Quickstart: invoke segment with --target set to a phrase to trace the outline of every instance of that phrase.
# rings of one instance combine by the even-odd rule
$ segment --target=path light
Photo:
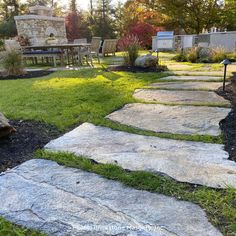
[[[157,55],[157,64],[159,64],[159,50],[157,48],[155,51]]]
[[[223,88],[223,92],[225,89],[226,75],[227,70],[227,66],[232,63],[231,62],[231,61],[227,59],[224,60],[220,63],[224,65],[224,75]]]

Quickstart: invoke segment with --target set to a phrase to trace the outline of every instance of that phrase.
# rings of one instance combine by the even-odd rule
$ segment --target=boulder
[[[16,131],[14,127],[13,127],[8,123],[8,119],[1,113],[0,114],[0,138],[8,135],[11,133]]]
[[[139,56],[135,61],[135,66],[144,68],[155,67],[156,67],[158,63],[158,59],[157,57],[150,54],[146,54],[148,55]]]

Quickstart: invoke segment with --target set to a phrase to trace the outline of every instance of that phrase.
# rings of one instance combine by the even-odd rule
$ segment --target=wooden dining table
[[[70,64],[70,58],[71,56],[72,63],[73,65],[75,61],[74,54],[76,48],[82,49],[80,48],[88,48],[92,45],[89,43],[66,43],[64,44],[51,44],[39,45],[35,45],[27,46],[23,47],[23,50],[35,50],[33,51],[40,50],[51,50],[56,49],[63,53],[64,55],[66,51],[66,53],[68,64]]]

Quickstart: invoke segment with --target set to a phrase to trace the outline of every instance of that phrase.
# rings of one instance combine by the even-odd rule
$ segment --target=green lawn
[[[105,119],[105,116],[129,103],[137,102],[132,95],[135,89],[143,87],[153,82],[158,81],[161,77],[166,76],[164,73],[138,73],[116,72],[107,72],[101,69],[85,69],[80,71],[72,71],[56,72],[48,76],[43,78],[20,80],[0,81],[0,111],[4,113],[9,119],[22,119],[42,121],[54,125],[63,131],[65,131],[76,125],[86,122],[90,122],[96,125],[103,125],[115,129],[135,133],[177,139],[199,141],[218,143],[222,143],[222,136],[214,137],[206,135],[185,135],[158,133],[149,131],[145,131],[135,128],[130,127]]]
[[[223,142],[222,136],[217,137],[196,135],[186,135],[160,134],[153,132],[141,130],[116,123],[104,118],[107,115],[128,103],[137,102],[132,96],[135,89],[144,87],[154,82],[160,81],[167,74],[145,73],[107,72],[98,68],[96,69],[86,69],[79,71],[72,71],[56,72],[43,78],[30,79],[22,80],[0,81],[0,111],[4,113],[9,119],[22,119],[42,121],[54,125],[64,132],[84,122],[90,122],[96,125],[101,125],[128,132],[146,135],[159,136],[158,137],[219,143]],[[96,165],[88,160],[82,158],[78,158],[67,154],[50,154],[42,152],[37,155],[43,158],[54,160],[61,164],[78,168],[97,173],[111,179],[117,180],[135,188],[161,193],[181,199],[195,202],[200,205],[205,209],[210,220],[215,225],[226,235],[236,235],[236,195],[235,190],[231,189],[223,190],[218,190],[184,184],[162,177],[143,172],[127,172],[116,166],[108,165]],[[15,227],[3,220],[0,220],[0,226],[3,225],[2,231],[9,228],[3,226]],[[19,228],[23,232],[15,235],[40,235],[38,234],[24,234],[24,229]]]
[[[163,75],[161,74],[141,74],[104,72],[102,69],[86,69],[79,71],[56,72],[44,78],[35,79],[4,81],[0,81],[0,109],[5,115],[11,119],[30,119],[42,121],[52,124],[61,129],[66,129],[66,128],[86,121],[98,124],[104,121],[104,117],[113,111],[122,107],[125,103],[134,102],[134,98],[132,98],[132,94],[135,89],[142,87],[153,81],[155,81]]]

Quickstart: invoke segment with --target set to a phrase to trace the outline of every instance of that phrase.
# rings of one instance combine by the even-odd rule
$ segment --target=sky
[[[89,0],[77,0],[77,7],[80,9],[84,9],[84,10],[88,9],[89,4]],[[58,3],[59,1],[61,5],[66,6],[67,6],[69,1],[67,0],[58,0]],[[112,0],[113,5],[114,4],[118,2],[118,0]],[[121,0],[119,1],[124,3],[126,0]]]

